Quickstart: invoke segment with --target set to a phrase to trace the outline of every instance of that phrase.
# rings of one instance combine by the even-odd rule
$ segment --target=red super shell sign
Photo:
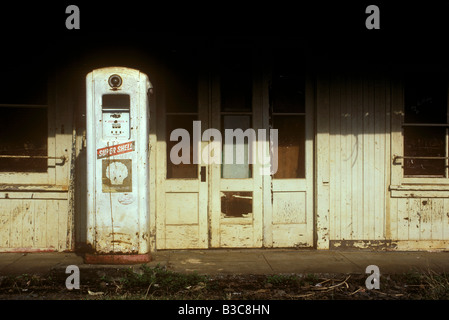
[[[104,148],[97,149],[97,159],[100,159],[113,156],[122,154],[134,151],[135,149],[135,141],[132,141],[124,143],[106,147]]]

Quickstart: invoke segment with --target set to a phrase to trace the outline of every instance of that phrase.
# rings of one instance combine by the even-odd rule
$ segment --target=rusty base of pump
[[[146,263],[151,261],[151,253],[143,254],[90,254],[86,253],[84,257],[84,262],[87,264],[115,264],[119,265],[134,264],[139,264]]]

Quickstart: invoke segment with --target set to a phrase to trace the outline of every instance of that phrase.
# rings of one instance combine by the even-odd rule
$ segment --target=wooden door
[[[217,64],[212,83],[211,125],[220,130],[222,138],[222,163],[210,165],[209,195],[210,199],[209,209],[210,223],[210,247],[261,247],[263,238],[262,175],[260,171],[260,164],[257,160],[257,149],[259,145],[257,137],[258,129],[262,129],[261,74],[258,74],[258,61],[257,55],[252,48],[238,47],[220,49],[217,58]],[[237,156],[242,156],[242,161],[238,161]]]
[[[200,59],[188,55],[181,51],[178,56],[171,61],[165,72],[164,77],[165,81],[164,86],[159,88],[158,99],[157,146],[156,155],[156,249],[185,249],[208,248],[208,225],[207,220],[208,188],[204,170],[201,164],[201,137],[201,133],[194,129],[194,125],[199,123],[206,128],[208,124],[208,80],[199,65]],[[178,150],[179,143],[182,139],[180,132],[187,136],[187,143],[188,149]],[[186,162],[176,163],[180,155],[187,157]]]
[[[253,47],[221,47],[211,57],[214,62],[208,72],[197,74],[198,68],[187,69],[179,85],[167,84],[163,102],[159,100],[158,123],[156,198],[156,249],[263,247],[309,247],[313,244],[313,86],[301,67],[304,62],[296,51],[275,57]],[[191,139],[190,160],[198,159],[194,164],[173,164],[170,159],[170,153],[179,141],[170,141],[170,133],[179,128],[186,129]],[[272,129],[277,129],[276,147],[270,139]],[[215,129],[212,139],[206,133],[206,129]],[[193,129],[194,121],[199,121],[201,128]],[[169,74],[166,78],[172,81],[176,78]],[[177,96],[181,101],[170,101]],[[184,89],[193,94],[183,93]]]
[[[307,75],[303,53],[301,49],[287,48],[278,48],[273,50],[271,58],[272,62],[266,72],[266,76],[270,84],[268,93],[270,106],[268,110],[264,109],[264,125],[277,130],[278,140],[273,152],[277,157],[277,165],[274,164],[272,176],[264,176],[264,219],[265,233],[264,245],[271,247],[313,247],[313,234],[314,230],[313,219],[313,181],[314,177],[313,166],[313,139],[314,135],[313,120],[313,101],[314,93],[312,81]]]

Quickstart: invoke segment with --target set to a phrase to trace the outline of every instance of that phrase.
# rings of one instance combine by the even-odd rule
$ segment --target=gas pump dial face
[[[129,126],[129,112],[107,112],[103,114],[103,139],[119,139],[117,140],[125,139],[130,139]]]

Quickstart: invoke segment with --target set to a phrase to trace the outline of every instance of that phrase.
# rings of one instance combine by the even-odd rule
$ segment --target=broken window
[[[404,104],[404,121],[403,125],[404,143],[404,177],[445,177],[447,165],[447,131],[448,127],[447,122],[447,92],[448,81],[446,73],[428,72],[420,72],[422,73],[407,74],[405,78]]]
[[[240,218],[251,217],[253,210],[253,200],[252,192],[221,192],[221,210],[223,218]]]
[[[278,129],[278,149],[273,151],[278,153],[278,169],[274,176],[275,179],[297,178],[305,178],[305,72],[303,65],[302,53],[298,49],[289,48],[287,49],[280,49],[274,53],[272,79],[270,93],[271,124],[273,129]]]

